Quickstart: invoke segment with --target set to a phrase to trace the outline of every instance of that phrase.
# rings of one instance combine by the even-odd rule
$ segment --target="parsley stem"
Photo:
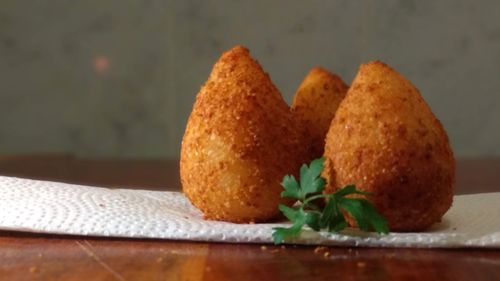
[[[321,208],[316,205],[311,203],[312,204],[309,204],[306,206],[312,210],[319,212],[321,212]]]
[[[325,198],[328,196],[323,194],[319,194],[317,195],[316,195],[309,197],[303,201],[303,204],[306,205],[310,202],[318,199]]]

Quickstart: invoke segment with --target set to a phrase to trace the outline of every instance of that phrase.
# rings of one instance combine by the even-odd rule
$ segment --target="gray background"
[[[500,1],[409,1],[196,1],[164,1],[40,0],[36,1],[1,1],[0,6],[0,154],[63,152],[92,157],[177,157],[184,127],[196,94],[220,53],[236,44],[246,45],[269,73],[288,102],[301,80],[312,66],[321,65],[339,74],[350,84],[360,63],[379,58],[395,67],[417,86],[447,130],[457,156],[500,155],[500,9]]]

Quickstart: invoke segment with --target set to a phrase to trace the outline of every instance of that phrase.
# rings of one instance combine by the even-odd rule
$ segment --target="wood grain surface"
[[[232,244],[204,243],[157,240],[114,239],[68,236],[45,235],[0,231],[0,280],[262,280],[475,280],[500,280],[500,250],[472,249],[442,250],[436,249],[380,249],[331,247],[327,248]],[[159,190],[177,190],[179,186],[177,161],[157,159],[145,160],[79,159],[64,155],[25,156],[0,157],[0,174],[50,180],[114,187],[138,187]],[[500,171],[500,159],[463,159],[458,162],[457,194],[500,191],[500,186],[496,180]]]

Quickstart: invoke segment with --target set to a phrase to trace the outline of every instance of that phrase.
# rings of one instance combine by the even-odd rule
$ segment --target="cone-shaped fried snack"
[[[314,67],[307,75],[300,85],[294,97],[292,107],[292,111],[295,115],[303,124],[305,136],[305,141],[309,146],[309,156],[308,161],[321,157],[324,152],[325,140],[330,124],[341,101],[344,97],[349,87],[344,83],[340,77],[320,67]]]
[[[384,63],[376,61],[361,66],[345,98],[339,107],[328,131],[325,150],[326,162],[324,175],[328,182],[326,192],[330,192],[349,184],[354,184],[362,190],[374,193],[367,197],[387,219],[391,231],[416,231],[425,229],[441,219],[452,203],[455,175],[455,162],[445,130],[414,86],[401,75]]]
[[[278,204],[282,202],[280,195],[282,189],[280,183],[284,175],[297,173],[305,158],[305,152],[299,140],[300,134],[293,119],[293,115],[277,89],[257,61],[251,58],[248,49],[238,46],[223,54],[213,69],[208,80],[199,92],[187,125],[182,144],[180,165],[183,190],[192,203],[202,211],[207,219],[222,220],[241,223],[265,221],[279,215]]]

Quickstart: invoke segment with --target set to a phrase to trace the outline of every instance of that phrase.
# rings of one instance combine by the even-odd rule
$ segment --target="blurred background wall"
[[[59,152],[92,157],[177,157],[185,124],[197,92],[207,77],[213,64],[222,52],[236,44],[246,45],[269,73],[287,101],[291,100],[296,88],[311,67],[321,65],[339,74],[350,83],[360,63],[376,59],[384,60],[402,73],[417,86],[447,130],[457,156],[500,155],[500,1],[414,1],[410,0],[392,1],[167,1],[40,0],[36,1],[1,1],[0,6],[0,154],[54,153]]]

